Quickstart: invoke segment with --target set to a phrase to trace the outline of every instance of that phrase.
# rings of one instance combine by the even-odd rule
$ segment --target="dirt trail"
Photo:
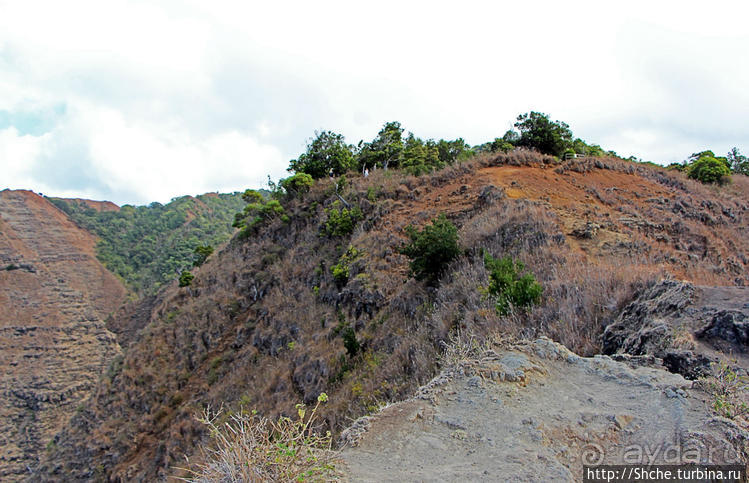
[[[736,443],[749,436],[730,421],[713,417],[705,402],[705,394],[693,388],[691,382],[666,371],[642,367],[635,369],[604,356],[583,359],[548,339],[487,351],[479,358],[449,368],[422,389],[413,399],[388,407],[376,416],[358,420],[343,436],[350,446],[342,452],[348,476],[353,481],[573,481],[582,479],[582,463],[682,463],[696,460],[715,463],[737,461]]]

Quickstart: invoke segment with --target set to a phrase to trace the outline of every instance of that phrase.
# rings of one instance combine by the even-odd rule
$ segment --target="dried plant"
[[[302,481],[330,481],[336,479],[336,452],[332,450],[332,437],[329,431],[322,435],[314,432],[314,423],[319,406],[328,400],[326,393],[321,393],[313,409],[309,413],[303,404],[297,404],[297,419],[282,416],[276,421],[258,415],[256,411],[228,415],[228,421],[222,411],[214,412],[208,407],[197,419],[208,428],[211,437],[215,442],[215,448],[201,448],[205,462],[185,470],[192,476],[181,480],[197,483],[220,482],[243,483],[267,481],[295,482]]]

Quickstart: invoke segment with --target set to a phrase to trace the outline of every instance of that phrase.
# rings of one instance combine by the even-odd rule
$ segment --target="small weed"
[[[712,409],[721,416],[732,419],[746,415],[749,411],[749,377],[745,374],[741,374],[730,366],[726,361],[712,364],[713,375],[706,378],[701,381],[703,387],[712,398]]]

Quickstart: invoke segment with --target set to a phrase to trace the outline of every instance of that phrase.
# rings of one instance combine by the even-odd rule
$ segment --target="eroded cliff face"
[[[96,238],[79,228],[48,201],[32,192],[0,190],[0,481],[16,481],[28,475],[52,439],[87,397],[110,361],[120,350],[112,333],[106,329],[104,319],[125,299],[125,288],[95,257]]]

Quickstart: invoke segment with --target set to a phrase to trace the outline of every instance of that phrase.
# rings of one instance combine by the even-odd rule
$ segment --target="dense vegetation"
[[[432,220],[431,224],[426,226],[420,231],[410,225],[406,228],[406,232],[411,242],[401,248],[402,253],[411,258],[410,269],[417,280],[425,280],[431,284],[435,283],[448,263],[460,255],[461,251],[458,242],[458,229],[442,214],[437,218]]]
[[[176,198],[167,204],[153,203],[147,206],[124,205],[119,211],[98,211],[84,202],[54,198],[50,198],[51,202],[71,217],[78,225],[100,237],[97,253],[99,260],[111,271],[120,277],[133,292],[139,295],[154,293],[163,285],[179,277],[182,271],[196,263],[201,264],[210,254],[212,248],[226,241],[234,232],[231,226],[233,214],[243,208],[244,203],[239,193],[214,195],[208,194],[195,197],[187,196]]]
[[[519,261],[515,261],[510,257],[494,258],[488,253],[484,254],[484,263],[489,273],[489,285],[486,291],[487,295],[494,297],[498,314],[505,315],[518,310],[524,310],[540,301],[543,289],[531,273],[521,274],[525,269],[525,265]]]
[[[731,174],[738,174],[749,175],[749,162],[746,156],[742,155],[737,147],[733,147],[727,156],[717,156],[712,150],[705,150],[700,152],[694,153],[681,163],[673,163],[667,168],[685,172],[691,178],[706,184],[724,184],[730,181]]]

